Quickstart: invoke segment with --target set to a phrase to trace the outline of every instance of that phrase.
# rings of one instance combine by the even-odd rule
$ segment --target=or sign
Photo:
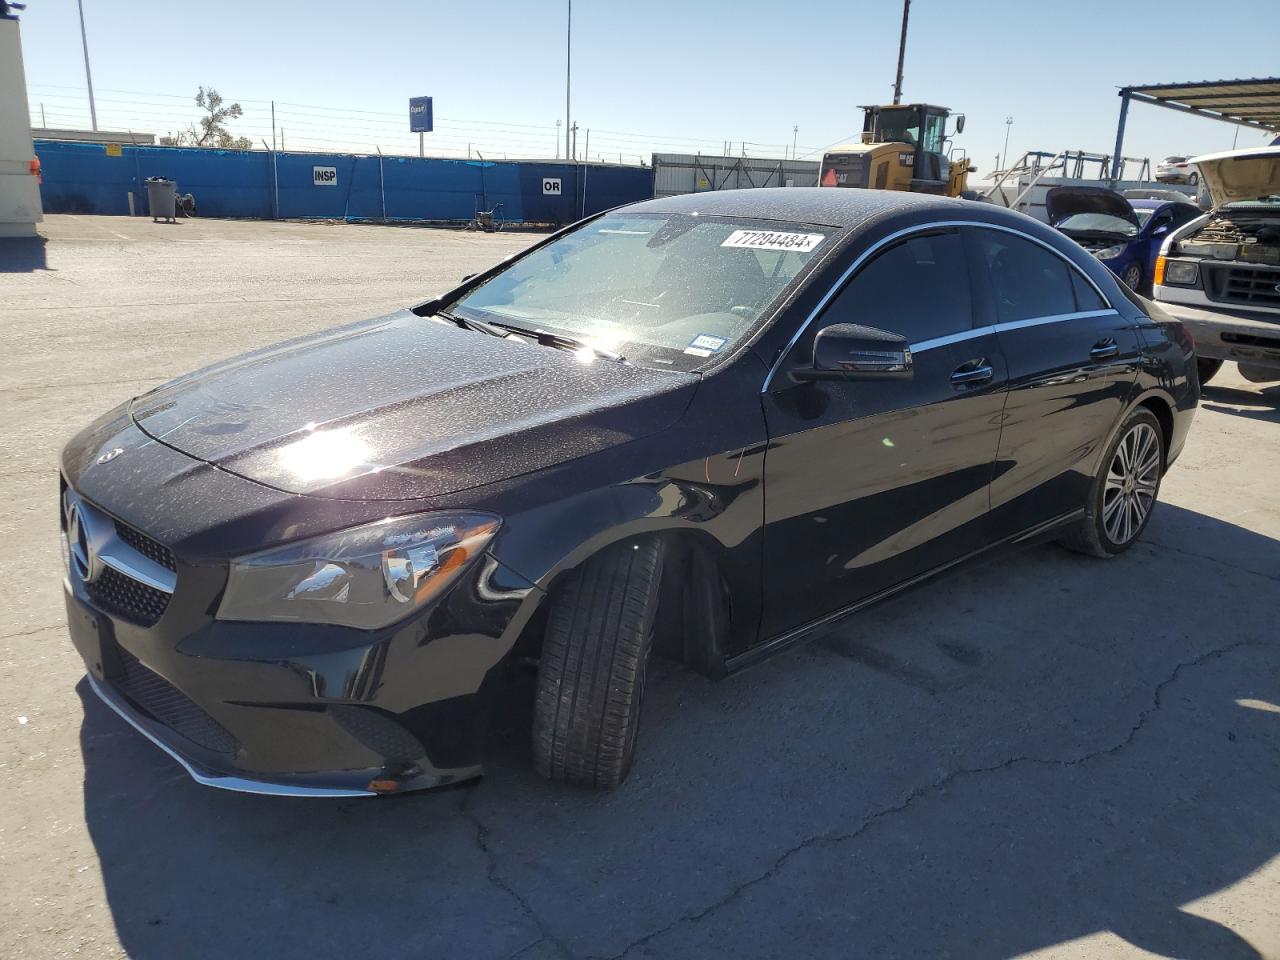
[[[336,167],[328,166],[313,166],[313,185],[320,186],[337,186],[337,171]]]
[[[122,157],[122,145],[118,143],[107,143],[105,146],[105,152],[107,156],[114,157]]]
[[[559,196],[562,194],[562,182],[561,178],[543,178],[542,183],[542,191],[544,195]]]
[[[433,98],[429,96],[411,98],[409,102],[410,128],[411,132],[433,132]]]

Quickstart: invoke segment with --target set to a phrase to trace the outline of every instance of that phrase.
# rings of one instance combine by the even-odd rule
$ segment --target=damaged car
[[[1100,260],[1135,292],[1144,292],[1152,279],[1157,255],[1165,236],[1172,230],[1200,216],[1202,211],[1185,199],[1131,199],[1107,188],[1084,186],[1063,186],[1050,189],[1046,195],[1046,208],[1050,224],[1078,243]]]
[[[1229,360],[1237,363],[1242,377],[1253,382],[1280,381],[1280,146],[1221,152],[1194,158],[1212,202],[1211,212],[1170,233],[1156,264],[1153,295],[1165,311],[1181,320],[1196,339],[1200,380],[1205,383]]]
[[[498,707],[527,706],[532,766],[550,780],[602,789],[620,784],[633,764],[650,657],[660,654],[715,679],[763,660],[858,610],[996,548],[1047,537],[1104,560],[1139,542],[1156,508],[1162,478],[1183,448],[1200,397],[1187,333],[1058,232],[1022,214],[956,199],[881,191],[771,188],[673,196],[610,210],[550,236],[446,292],[383,316],[268,347],[165,383],[108,412],[68,442],[60,463],[67,627],[97,697],[207,786],[298,796],[373,796],[447,784],[481,775],[489,719]],[[531,708],[508,690],[508,674],[537,669]]]

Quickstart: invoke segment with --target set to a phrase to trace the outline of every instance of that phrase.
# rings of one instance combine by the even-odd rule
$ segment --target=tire
[[[1136,263],[1131,263],[1124,271],[1121,279],[1129,288],[1135,292],[1140,292],[1142,281],[1142,271],[1140,266]]]
[[[556,593],[548,620],[539,670],[532,731],[534,764],[539,774],[554,781],[601,789],[616,787],[627,777],[634,755],[648,662],[652,651],[663,567],[662,541],[649,539],[613,545],[574,570]]]
[[[1107,448],[1090,488],[1085,515],[1061,542],[1070,549],[1101,558],[1108,558],[1122,553],[1139,539],[1154,511],[1165,461],[1164,438],[1160,423],[1148,409],[1139,408],[1128,416]]]
[[[1194,186],[1198,186],[1200,180],[1198,172],[1194,172],[1189,175],[1188,181],[1190,185]]]
[[[1199,381],[1202,386],[1208,383],[1219,371],[1223,364],[1223,360],[1200,357],[1196,359],[1198,377]]]

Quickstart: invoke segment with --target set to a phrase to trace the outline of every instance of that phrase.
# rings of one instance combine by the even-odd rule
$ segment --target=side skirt
[[[1081,507],[943,564],[894,586],[772,638],[725,661],[726,673],[733,673],[766,659],[804,640],[822,628],[829,626],[863,609],[897,594],[956,566],[1000,548],[1031,541],[1078,520],[1086,511]]]

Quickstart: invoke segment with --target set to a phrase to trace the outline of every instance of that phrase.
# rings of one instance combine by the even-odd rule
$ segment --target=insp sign
[[[335,186],[337,183],[337,172],[336,167],[328,166],[313,166],[313,185],[320,186]]]

